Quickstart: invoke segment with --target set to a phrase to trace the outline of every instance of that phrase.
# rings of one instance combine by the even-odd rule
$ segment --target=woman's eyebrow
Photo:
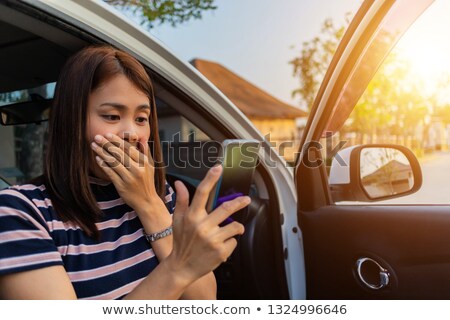
[[[100,107],[105,107],[103,106],[112,107],[121,111],[127,110],[128,108],[126,105],[118,103],[112,102],[107,102],[100,104]],[[147,104],[143,104],[136,107],[138,111],[147,109],[150,111],[151,109],[149,105]]]

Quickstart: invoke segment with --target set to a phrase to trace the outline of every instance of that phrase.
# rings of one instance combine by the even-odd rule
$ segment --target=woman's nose
[[[122,135],[122,137],[123,139],[131,144],[133,144],[137,143],[138,139],[138,135],[133,131],[124,131]]]

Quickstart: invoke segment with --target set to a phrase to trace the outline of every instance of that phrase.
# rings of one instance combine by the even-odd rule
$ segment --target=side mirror
[[[408,148],[396,145],[380,144],[355,146],[341,150],[335,157],[332,162],[329,179],[332,197],[335,202],[340,201],[374,201],[385,200],[395,198],[413,193],[420,189],[422,182],[422,175],[420,165],[416,157]]]

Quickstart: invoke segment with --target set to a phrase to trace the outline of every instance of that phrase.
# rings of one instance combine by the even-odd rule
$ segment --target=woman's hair
[[[125,75],[137,88],[148,96],[151,108],[151,114],[149,119],[151,131],[149,141],[155,165],[155,178],[156,190],[162,199],[165,195],[165,178],[161,147],[159,139],[156,109],[153,87],[149,76],[142,65],[130,55],[110,46],[91,46],[83,49],[68,59],[61,71],[56,87],[49,123],[49,136],[46,160],[44,167],[44,180],[55,211],[65,221],[72,221],[79,225],[87,234],[93,237],[98,237],[99,233],[95,224],[99,219],[101,212],[90,187],[89,178],[92,150],[87,139],[87,112],[89,95],[97,88],[113,77],[119,75]]]

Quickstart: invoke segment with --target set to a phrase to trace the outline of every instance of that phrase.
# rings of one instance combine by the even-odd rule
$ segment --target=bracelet
[[[170,235],[174,232],[173,231],[172,225],[167,228],[159,232],[154,233],[150,234],[145,233],[145,231],[144,230],[144,235],[148,242],[153,242]]]

